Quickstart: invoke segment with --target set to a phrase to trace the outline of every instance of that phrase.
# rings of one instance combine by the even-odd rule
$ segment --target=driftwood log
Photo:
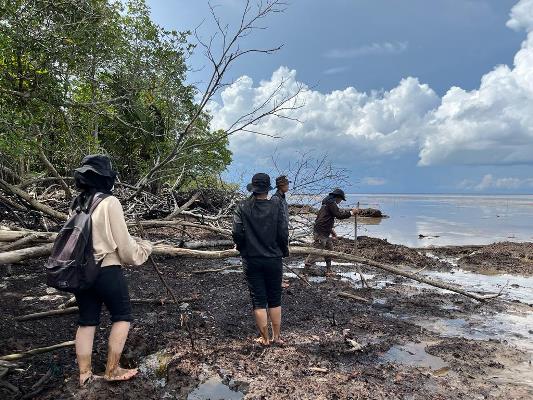
[[[344,292],[340,292],[339,291],[338,296],[344,298],[358,301],[366,303],[370,302],[369,301],[368,299],[354,295],[350,293]]]
[[[63,348],[68,347],[74,346],[75,342],[73,341],[69,341],[61,343],[50,346],[32,349],[24,352],[19,353],[15,353],[3,356],[0,356],[0,360],[7,361],[12,361],[21,359],[27,357],[48,352]]]

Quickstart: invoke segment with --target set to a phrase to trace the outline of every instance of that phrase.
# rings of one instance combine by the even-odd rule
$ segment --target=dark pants
[[[318,249],[333,251],[333,245],[332,238],[328,236],[328,237],[323,236],[316,233],[314,233],[314,241],[313,246]],[[311,254],[305,259],[305,267],[309,267],[315,264],[315,262],[321,257],[317,255]],[[331,258],[327,256],[324,257],[327,269],[331,268]]]
[[[254,309],[267,308],[273,308],[281,306],[281,302],[282,264],[282,257],[276,257],[271,258],[261,257],[248,257],[242,259],[243,263],[243,267],[251,297],[252,303]]]
[[[99,274],[91,288],[75,293],[76,300],[79,308],[79,319],[78,324],[81,326],[95,326],[99,324],[102,304],[104,304],[110,313],[112,322],[125,321],[132,322],[131,307],[127,283],[122,270],[121,266],[111,266],[101,267]]]

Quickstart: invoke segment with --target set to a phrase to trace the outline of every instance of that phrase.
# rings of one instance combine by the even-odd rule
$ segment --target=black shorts
[[[127,283],[122,270],[121,266],[114,265],[110,266],[102,267],[92,287],[88,289],[75,293],[76,300],[79,308],[79,317],[78,324],[81,326],[95,326],[99,324],[102,304],[104,304],[110,313],[112,322],[125,321],[132,321],[131,307]]]
[[[254,309],[265,308],[273,308],[281,306],[282,264],[282,257],[276,257],[270,258],[262,257],[248,257],[243,259],[243,267],[251,297],[252,303]]]

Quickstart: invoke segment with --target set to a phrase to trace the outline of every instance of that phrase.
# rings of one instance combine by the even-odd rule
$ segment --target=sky
[[[533,193],[533,13],[533,0],[305,0],[291,0],[284,11],[261,21],[262,28],[241,41],[241,48],[266,48],[284,46],[273,54],[250,54],[239,59],[226,75],[230,84],[218,94],[210,105],[213,129],[225,129],[268,98],[281,83],[283,89],[273,97],[272,102],[303,88],[297,100],[299,108],[285,113],[288,118],[266,118],[251,129],[277,138],[246,132],[235,133],[229,140],[234,159],[226,175],[230,180],[247,179],[256,171],[273,173],[272,155],[283,172],[303,153],[318,159],[325,154],[336,166],[349,170],[351,185],[347,191],[366,193],[425,193],[518,194]],[[195,30],[206,40],[216,31],[207,0],[148,0],[153,20],[168,29]],[[211,2],[223,25],[234,31],[244,8],[244,0],[220,0]],[[207,59],[198,47],[188,62],[191,69],[188,79],[202,89],[211,72]]]

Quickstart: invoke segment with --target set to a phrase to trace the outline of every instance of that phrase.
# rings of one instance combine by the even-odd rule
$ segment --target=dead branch
[[[224,81],[226,73],[235,62],[243,56],[254,53],[271,54],[279,50],[281,46],[271,48],[259,49],[251,48],[243,50],[240,46],[240,42],[245,40],[252,32],[260,28],[257,23],[272,14],[284,11],[285,3],[279,0],[273,0],[259,1],[256,5],[255,12],[247,0],[240,21],[240,25],[236,28],[235,32],[230,34],[227,28],[223,28],[219,18],[211,7],[213,18],[219,29],[207,42],[203,41],[195,30],[196,38],[212,68],[212,72],[195,112],[182,131],[176,134],[177,139],[172,149],[162,160],[158,161],[136,184],[137,189],[130,199],[136,197],[155,174],[176,159],[185,142],[194,130],[197,122],[214,96],[223,88],[230,84]],[[281,118],[289,118],[282,113],[296,108],[294,102],[301,88],[295,94],[281,96],[280,88],[274,91],[262,107],[255,109],[251,112],[237,119],[237,122],[231,125],[218,140],[223,139],[229,135],[257,123],[262,119],[268,116],[277,116]],[[220,43],[220,50],[217,56],[214,43],[217,36]]]
[[[26,192],[18,187],[10,184],[4,180],[0,178],[0,187],[9,192],[16,195],[22,199],[27,203],[34,209],[43,213],[57,220],[61,220],[63,221],[67,220],[67,215],[57,211],[48,206],[45,205],[32,198],[31,195]]]
[[[164,218],[164,220],[171,220],[173,219],[183,211],[188,209],[200,196],[201,194],[200,192],[196,192],[189,200],[180,207],[179,208],[176,204],[176,207],[173,212]]]
[[[168,293],[172,298],[175,304],[178,304],[178,301],[173,291],[166,281],[163,275],[158,266],[154,260],[151,254],[148,257],[149,260],[157,274],[161,282],[164,286],[166,289]],[[142,238],[145,238],[143,227],[140,225],[138,225],[141,235]]]
[[[38,144],[38,151],[39,157],[48,170],[59,182],[65,194],[65,198],[69,201],[72,197],[72,193],[70,189],[51,162],[47,158],[42,147]]]
[[[197,219],[211,221],[218,221],[224,218],[228,218],[228,215],[218,214],[220,215],[214,216],[199,214],[189,211],[183,211],[182,210],[181,215],[189,216],[193,217]]]
[[[191,272],[194,274],[201,274],[216,273],[225,271],[237,267],[233,265],[229,265],[231,266],[226,266],[221,268],[213,269],[208,269],[198,270]]]
[[[339,292],[338,295],[340,297],[358,301],[366,303],[369,303],[369,300],[365,298],[354,295],[349,293],[343,292]]]
[[[22,206],[19,204],[14,202],[10,199],[0,194],[0,202],[5,204],[6,205],[19,211],[26,211],[26,209]]]
[[[0,360],[9,361],[18,360],[27,357],[48,352],[67,347],[75,346],[75,341],[69,341],[61,343],[50,346],[32,349],[24,352],[5,355],[0,357]]]
[[[14,318],[15,321],[25,321],[45,318],[46,317],[61,315],[66,315],[78,313],[79,310],[77,306],[73,307],[68,307],[68,308],[52,310],[34,313],[19,316]]]

